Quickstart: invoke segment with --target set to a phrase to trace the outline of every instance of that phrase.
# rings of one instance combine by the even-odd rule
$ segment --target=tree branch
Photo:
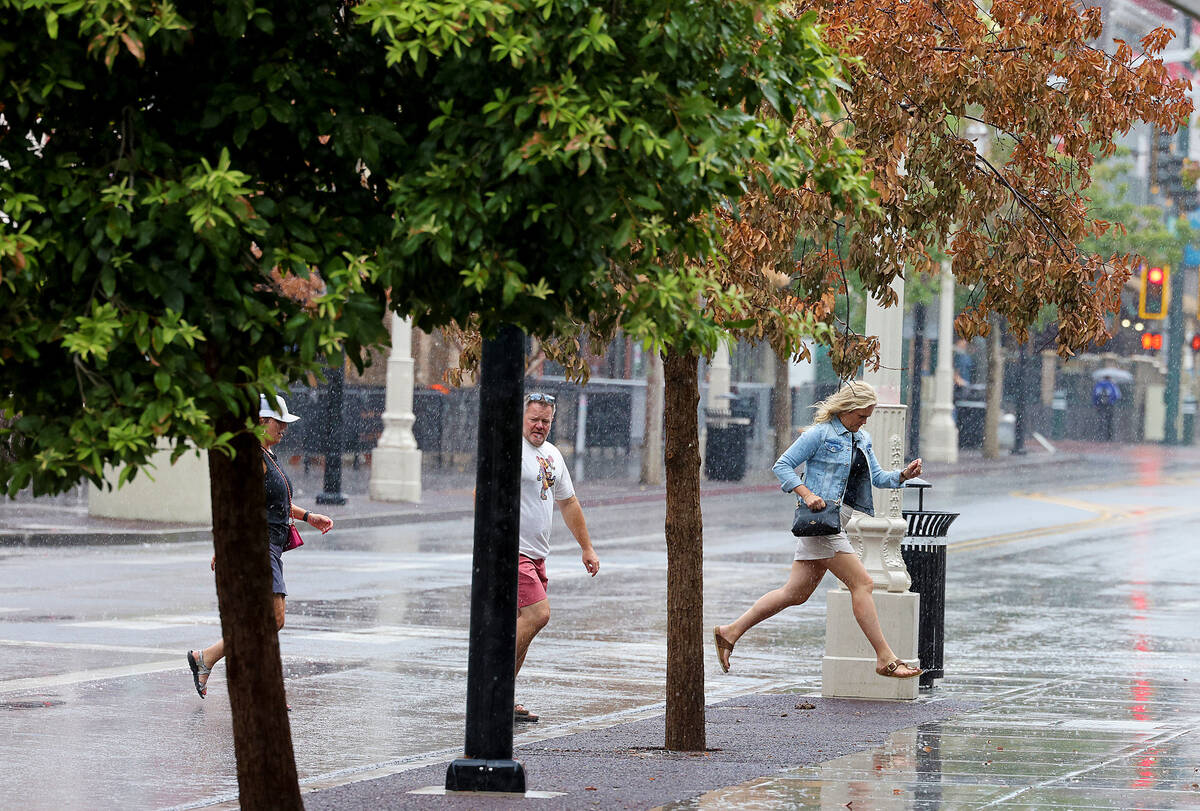
[[[984,164],[995,178],[1007,189],[1026,211],[1030,212],[1065,259],[1071,258],[1057,236],[1053,232],[1047,223],[1052,224],[1060,233],[1063,238],[1067,238],[1061,227],[1048,218],[1037,205],[1008,181],[991,162],[981,155],[976,154],[976,161]]]

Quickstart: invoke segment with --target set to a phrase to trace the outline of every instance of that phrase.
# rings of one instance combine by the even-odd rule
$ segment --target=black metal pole
[[[1023,343],[1019,345],[1017,370],[1015,416],[1014,429],[1014,440],[1011,453],[1015,455],[1026,455],[1025,443],[1027,412],[1026,406],[1027,398],[1026,385],[1028,360],[1027,349],[1027,344]]]
[[[448,768],[445,787],[449,791],[475,791],[525,793],[525,775],[522,765],[512,758],[517,598],[517,574],[521,457],[521,412],[524,373],[523,332],[513,327],[504,327],[495,338],[484,341],[480,366],[480,403],[468,667],[464,757],[454,761]]]
[[[338,353],[337,364],[329,369],[329,385],[325,411],[323,417],[326,434],[323,491],[315,497],[316,503],[326,505],[344,505],[348,501],[341,491],[342,481],[342,456],[344,448],[343,404],[344,394],[344,374],[345,358],[344,353]]]
[[[925,303],[917,302],[913,308],[914,338],[911,358],[910,403],[910,417],[907,458],[913,458],[920,455],[920,433],[925,357],[925,334],[926,312]]]
[[[1180,400],[1185,320],[1183,304],[1183,266],[1173,269],[1167,282],[1168,310],[1168,319],[1166,327],[1166,376],[1164,396],[1165,418],[1163,443],[1167,445],[1180,445],[1178,422],[1180,415]]]

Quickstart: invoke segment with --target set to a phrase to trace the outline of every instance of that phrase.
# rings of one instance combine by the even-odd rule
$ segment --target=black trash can
[[[901,543],[901,552],[911,579],[910,591],[920,594],[918,641],[918,655],[924,672],[919,678],[920,687],[932,687],[935,679],[944,678],[944,625],[946,558],[946,545],[944,539],[950,525],[959,514],[940,511],[927,511],[923,509],[923,492],[931,483],[918,478],[907,481],[904,486],[918,488],[919,510],[904,510],[903,514],[908,523],[905,540]]]
[[[730,412],[734,418],[744,419],[744,429],[747,440],[752,434],[758,405],[758,399],[752,395],[737,395],[730,401]]]
[[[982,384],[969,384],[955,388],[955,418],[960,448],[979,448],[983,445],[986,408],[986,386]]]
[[[708,410],[706,414],[706,424],[707,436],[704,465],[705,475],[709,480],[730,481],[739,481],[744,477],[746,468],[746,446],[750,423],[749,418],[720,412]]]

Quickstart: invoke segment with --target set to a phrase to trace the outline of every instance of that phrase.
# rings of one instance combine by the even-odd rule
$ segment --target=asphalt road
[[[224,667],[215,670],[207,701],[195,695],[183,652],[213,642],[220,630],[207,544],[0,549],[0,794],[12,808],[159,808],[201,806],[237,797]],[[926,497],[926,507],[962,512],[951,531],[947,594],[947,678],[938,689],[953,692],[956,677],[972,683],[974,692],[1095,673],[1126,672],[1133,657],[1154,677],[1174,680],[1190,701],[1195,689],[1180,682],[1191,674],[1200,640],[1196,624],[1194,520],[1200,512],[1200,468],[1167,464],[1160,450],[1148,447],[1107,464],[1048,465],[937,481]],[[330,786],[451,759],[462,744],[472,522],[453,520],[334,532],[287,556],[288,622],[281,636],[297,763],[305,786]],[[561,522],[549,566],[553,617],[531,650],[516,695],[544,718],[517,740],[528,742],[661,713],[665,651],[665,553],[662,537],[663,504],[646,502],[587,508],[587,483],[578,488],[602,564],[599,577],[589,579]],[[789,496],[767,492],[705,498],[706,625],[729,621],[785,577],[792,551]],[[739,643],[729,675],[710,661],[706,676],[709,701],[784,689],[818,690],[824,630],[824,589],[809,603],[763,624]]]

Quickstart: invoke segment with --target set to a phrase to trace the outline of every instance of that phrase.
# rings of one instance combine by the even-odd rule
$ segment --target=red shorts
[[[518,609],[547,599],[546,587],[548,583],[544,559],[533,559],[520,554],[518,568]]]

